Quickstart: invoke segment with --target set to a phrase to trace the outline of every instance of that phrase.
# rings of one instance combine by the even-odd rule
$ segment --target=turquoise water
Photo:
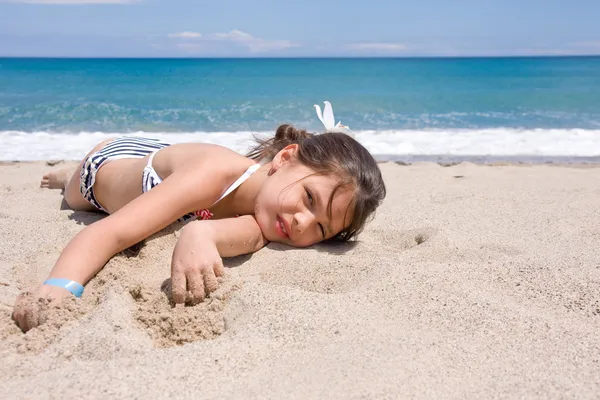
[[[63,137],[67,135],[129,133],[157,133],[178,140],[177,134],[198,134],[226,137],[251,132],[268,132],[285,122],[314,130],[322,129],[312,106],[326,100],[332,101],[336,118],[356,131],[371,134],[369,141],[384,147],[405,135],[424,135],[435,145],[436,132],[451,134],[465,131],[472,135],[504,135],[527,131],[543,135],[549,132],[562,132],[571,138],[600,131],[600,57],[545,58],[365,59],[0,59],[0,143],[13,145],[16,136],[51,135]],[[411,143],[405,150],[424,152]],[[589,147],[589,140],[596,146],[596,134],[591,135],[585,147]],[[483,151],[477,147],[471,151]],[[373,139],[379,133],[379,140]]]

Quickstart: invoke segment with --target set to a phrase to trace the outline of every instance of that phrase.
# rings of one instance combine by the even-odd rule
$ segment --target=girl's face
[[[328,214],[328,204],[333,190],[339,182],[337,177],[329,175],[316,175],[314,170],[303,165],[294,158],[298,145],[289,145],[276,155],[272,164],[271,174],[262,186],[256,199],[255,208],[255,217],[266,239],[296,247],[305,247],[333,237],[341,231],[349,224],[350,211],[348,207],[352,198],[352,191],[347,188],[338,189],[333,199],[331,219]]]

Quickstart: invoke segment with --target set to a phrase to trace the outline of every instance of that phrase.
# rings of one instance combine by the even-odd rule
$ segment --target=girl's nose
[[[309,210],[303,210],[305,211],[295,213],[294,217],[296,224],[295,228],[297,232],[302,233],[306,231],[311,225],[314,221],[315,217]]]

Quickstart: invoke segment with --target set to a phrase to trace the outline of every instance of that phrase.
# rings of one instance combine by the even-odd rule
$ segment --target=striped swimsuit
[[[104,163],[108,161],[126,158],[143,158],[150,154],[147,164],[144,169],[142,179],[142,188],[143,194],[162,182],[162,178],[157,173],[152,165],[153,159],[157,151],[171,144],[163,142],[156,139],[139,137],[120,137],[107,144],[104,148],[93,154],[86,159],[82,168],[80,178],[80,191],[84,198],[101,211],[108,212],[97,200],[94,195],[93,187],[97,173]],[[239,186],[257,170],[260,168],[260,164],[255,164],[247,169],[245,173],[237,179],[217,201],[225,197]],[[210,219],[213,215],[208,209],[204,209],[189,213],[180,218],[180,221],[186,221],[197,218],[204,219]]]

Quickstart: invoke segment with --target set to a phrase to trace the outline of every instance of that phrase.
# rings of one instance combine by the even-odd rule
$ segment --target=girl
[[[281,125],[272,139],[259,141],[247,156],[217,145],[191,143],[170,145],[157,140],[138,137],[122,137],[104,141],[92,149],[74,172],[65,169],[43,175],[41,187],[64,190],[64,197],[71,209],[79,211],[103,211],[110,215],[82,229],[66,246],[46,280],[34,291],[34,297],[58,301],[70,295],[81,296],[84,286],[114,255],[146,238],[179,219],[194,221],[186,225],[174,249],[171,268],[172,296],[175,303],[197,303],[217,287],[217,277],[223,273],[222,258],[255,252],[271,240],[297,247],[305,247],[328,239],[349,240],[362,230],[365,223],[385,197],[385,186],[378,166],[368,151],[348,134],[329,131],[323,134],[314,135],[287,125]],[[24,332],[38,325],[38,302],[26,301],[23,293],[17,299],[12,317]]]

